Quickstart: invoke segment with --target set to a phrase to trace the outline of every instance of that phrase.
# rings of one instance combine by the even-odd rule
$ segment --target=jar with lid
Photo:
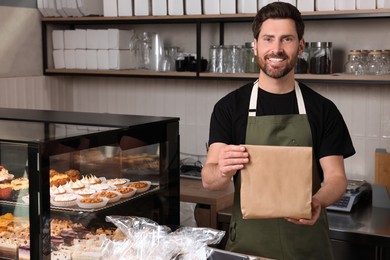
[[[245,73],[259,73],[260,69],[260,67],[258,64],[257,57],[255,56],[254,49],[254,43],[252,42],[246,42],[245,45],[245,70],[244,68]]]
[[[390,50],[383,50],[381,56],[384,68],[383,69],[383,74],[385,75],[389,75],[390,73]]]
[[[373,50],[368,53],[367,68],[367,70],[369,75],[382,75],[384,66],[381,56],[381,50]]]
[[[332,72],[332,42],[312,42],[310,45],[310,58],[309,68],[311,74],[331,74]]]
[[[297,62],[294,69],[295,73],[301,74],[305,74],[308,73],[309,65],[309,57],[310,51],[309,46],[309,42],[305,42],[305,47],[302,53],[298,57]]]
[[[345,65],[344,66],[344,72],[347,74],[359,75],[363,75],[364,74],[366,70],[365,65],[362,61],[362,55],[360,51],[356,50],[350,50],[348,54],[348,59]]]
[[[209,58],[208,71],[212,73],[215,73],[219,71],[217,71],[218,65],[218,46],[216,45],[211,45],[209,48]]]

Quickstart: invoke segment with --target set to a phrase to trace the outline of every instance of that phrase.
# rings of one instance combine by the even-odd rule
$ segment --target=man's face
[[[304,40],[299,41],[294,21],[290,19],[267,19],[262,25],[258,39],[254,41],[255,54],[257,55],[260,68],[267,76],[274,78],[280,78],[286,75],[293,70],[299,54],[303,51],[304,45]]]

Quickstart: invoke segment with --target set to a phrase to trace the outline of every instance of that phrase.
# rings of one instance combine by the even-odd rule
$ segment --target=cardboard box
[[[356,3],[355,1],[347,0],[335,0],[335,10],[355,10],[356,8]]]
[[[133,16],[133,0],[118,0],[118,16]]]
[[[53,30],[52,33],[52,37],[53,49],[56,50],[60,50],[64,49],[64,30]]]
[[[257,1],[255,0],[237,0],[237,12],[240,13],[245,13],[243,14],[250,13],[256,13],[258,9],[257,5],[258,5]]]
[[[72,50],[64,50],[64,54],[65,66],[66,69],[74,69],[76,68],[75,61],[75,51],[74,49]]]
[[[97,70],[97,63],[98,65],[97,58],[97,50],[87,50],[86,53],[87,69],[92,70]]]
[[[185,14],[190,15],[198,15],[202,14],[202,0],[185,0]]]
[[[220,14],[220,4],[219,0],[203,0],[203,13],[206,14]]]
[[[184,0],[168,0],[168,15],[184,15]],[[212,0],[208,0],[210,1]]]
[[[220,0],[220,13],[223,14],[235,14],[237,12],[236,7],[236,0]]]
[[[98,49],[108,50],[109,46],[108,31],[108,29],[98,29],[97,32],[97,43]]]
[[[118,15],[118,4],[117,0],[103,0],[103,15],[106,17],[117,17]]]
[[[108,49],[129,49],[129,44],[134,34],[134,30],[128,30],[112,29],[108,29]]]
[[[97,66],[98,70],[108,70],[109,68],[109,59],[108,50],[97,50]]]
[[[147,16],[151,15],[152,11],[151,13],[152,6],[151,8],[151,0],[134,0],[134,15],[137,16]]]
[[[334,0],[316,0],[315,7],[317,12],[318,11],[334,11],[335,9],[335,4]]]
[[[60,50],[53,50],[53,54],[54,68],[57,69],[64,69],[65,67],[65,63],[64,50],[60,49],[62,50],[58,49]]]
[[[315,11],[315,1],[313,0],[297,0],[297,7],[300,12],[311,12]]]
[[[168,13],[168,5],[167,0],[152,0],[152,15],[155,16],[166,16]]]
[[[86,63],[87,63],[86,52],[88,50],[82,49],[76,49],[75,52],[75,65],[76,69],[85,69],[87,68]]]

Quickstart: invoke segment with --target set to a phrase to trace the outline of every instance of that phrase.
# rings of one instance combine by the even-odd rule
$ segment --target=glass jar
[[[331,74],[332,72],[332,42],[312,42],[310,45],[310,53],[309,57],[310,61],[309,68],[311,74]]]
[[[217,71],[217,66],[218,60],[217,62],[218,52],[218,46],[216,45],[211,45],[209,48],[209,60],[208,71],[212,73],[216,73]]]
[[[304,74],[308,73],[309,65],[309,57],[310,51],[309,46],[309,42],[305,42],[305,47],[301,55],[298,56],[297,62],[294,69],[295,73],[300,74]]]
[[[390,73],[390,50],[383,50],[381,56],[384,68],[383,69],[383,75],[389,75]]]
[[[382,75],[384,65],[381,56],[381,51],[379,50],[373,50],[368,53],[367,67],[368,69],[367,70],[369,75]]]
[[[345,65],[344,66],[344,72],[347,74],[359,75],[363,75],[364,74],[366,70],[362,61],[362,55],[360,51],[356,50],[350,50],[348,54],[348,59]]]
[[[243,46],[239,45],[233,45],[232,48],[232,61],[231,59],[232,65],[232,73],[243,73],[244,71],[244,59],[243,50]]]
[[[244,68],[245,73],[259,73],[260,69],[260,67],[258,64],[257,57],[255,56],[254,49],[254,43],[252,42],[246,42],[245,45],[245,70]]]

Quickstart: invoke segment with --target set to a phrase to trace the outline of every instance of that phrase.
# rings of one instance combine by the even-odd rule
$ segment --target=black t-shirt
[[[333,155],[341,155],[345,158],[352,156],[355,152],[350,135],[344,120],[341,114],[333,102],[319,94],[303,84],[299,83],[302,94],[305,104],[306,111],[311,129],[313,142],[313,149],[317,161],[323,157]],[[245,144],[245,139],[250,97],[253,84],[252,82],[240,88],[231,92],[217,102],[212,113],[211,117],[209,139],[209,144],[217,142],[228,144]],[[257,116],[268,115],[298,114],[298,109],[295,90],[285,94],[274,94],[264,91],[259,87],[257,103]]]

